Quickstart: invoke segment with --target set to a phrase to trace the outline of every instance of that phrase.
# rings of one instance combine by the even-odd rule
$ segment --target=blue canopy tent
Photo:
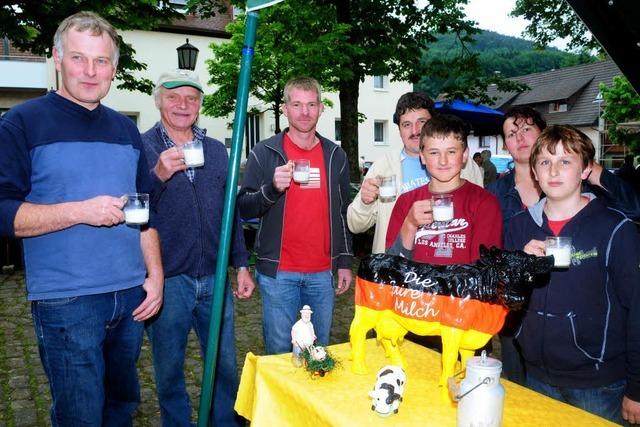
[[[435,103],[435,110],[440,113],[447,114],[451,114],[457,116],[469,124],[477,136],[496,135],[501,133],[504,114],[501,111],[493,109],[487,106],[466,101],[457,100],[450,102],[439,101]]]

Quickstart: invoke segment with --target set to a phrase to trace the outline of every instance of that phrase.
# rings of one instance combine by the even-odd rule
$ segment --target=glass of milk
[[[571,241],[571,237],[559,236],[549,236],[545,238],[545,253],[547,256],[552,255],[554,256],[554,267],[561,268],[569,268],[571,261],[572,248]]]
[[[299,159],[294,161],[293,179],[296,183],[303,184],[309,182],[310,168],[310,161],[306,159]]]
[[[202,141],[196,141],[182,145],[182,149],[184,156],[184,161],[186,165],[190,168],[194,168],[203,166],[205,161],[204,157],[203,146]]]
[[[149,219],[149,194],[145,193],[130,193],[125,195],[126,199],[125,205],[123,209],[125,217],[125,222],[130,225],[143,225],[147,223]]]
[[[447,222],[453,220],[454,216],[453,196],[450,194],[443,193],[441,194],[434,194],[432,197],[432,213],[434,222]]]
[[[384,177],[379,177],[380,181],[379,193],[379,197],[381,202],[391,202],[395,201],[397,193],[396,182],[396,176],[394,175]]]

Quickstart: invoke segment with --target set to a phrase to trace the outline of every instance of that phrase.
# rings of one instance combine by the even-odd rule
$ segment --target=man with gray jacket
[[[255,244],[257,254],[256,277],[262,298],[263,334],[267,354],[291,352],[291,330],[303,305],[309,305],[314,313],[314,327],[319,345],[328,346],[335,296],[347,291],[352,280],[351,265],[352,260],[351,237],[346,222],[346,212],[349,201],[349,167],[345,152],[337,145],[316,133],[316,126],[323,109],[320,87],[316,80],[308,77],[291,79],[285,86],[283,112],[290,126],[282,132],[258,144],[248,157],[242,186],[238,195],[237,204],[242,218],[260,218],[260,225]],[[294,173],[294,163],[302,164],[301,160],[308,162],[302,177]],[[338,273],[334,292],[334,272]]]

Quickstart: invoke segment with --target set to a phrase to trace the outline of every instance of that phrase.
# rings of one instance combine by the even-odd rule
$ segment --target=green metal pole
[[[219,339],[225,288],[227,284],[227,272],[229,252],[234,217],[238,175],[246,117],[252,65],[258,20],[258,12],[250,12],[246,14],[244,46],[242,50],[242,54],[232,137],[232,142],[226,187],[221,235],[218,251],[213,300],[204,368],[198,418],[198,427],[205,427],[209,425],[213,386],[219,343]]]

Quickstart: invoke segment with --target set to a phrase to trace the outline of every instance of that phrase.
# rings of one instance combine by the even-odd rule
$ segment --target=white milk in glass
[[[191,168],[203,166],[205,161],[204,158],[204,154],[202,144],[187,144],[183,146],[184,160],[186,165]]]
[[[148,208],[133,208],[124,210],[125,218],[126,223],[136,225],[146,224],[149,219],[149,212]]]
[[[449,221],[453,220],[453,205],[436,205],[432,207],[433,211],[432,212],[434,221],[442,222]]]
[[[309,171],[300,170],[298,171],[294,171],[293,176],[294,181],[298,183],[307,183],[309,180]]]
[[[554,267],[568,267],[571,262],[571,246],[565,246],[563,247],[546,247],[546,256],[554,255]]]

